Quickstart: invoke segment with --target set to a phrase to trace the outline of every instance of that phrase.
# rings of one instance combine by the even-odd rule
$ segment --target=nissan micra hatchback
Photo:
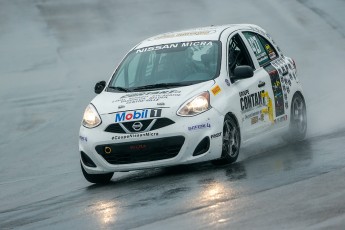
[[[79,136],[79,147],[81,158],[81,167],[83,174],[88,181],[94,183],[108,183],[115,171],[126,171],[208,161],[218,164],[222,164],[235,162],[239,154],[241,144],[261,134],[283,131],[283,138],[293,141],[305,138],[307,128],[306,107],[301,85],[296,75],[296,66],[294,60],[284,55],[266,31],[255,25],[241,24],[208,27],[163,34],[145,40],[134,47],[125,57],[108,82],[102,81],[97,83],[95,87],[96,96],[86,108],[83,118]]]

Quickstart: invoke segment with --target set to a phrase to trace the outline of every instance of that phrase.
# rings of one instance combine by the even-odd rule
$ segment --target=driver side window
[[[233,77],[234,70],[236,66],[245,65],[251,66],[254,70],[254,66],[249,54],[244,44],[239,35],[240,34],[236,34],[230,39],[228,51],[228,65],[229,75]]]

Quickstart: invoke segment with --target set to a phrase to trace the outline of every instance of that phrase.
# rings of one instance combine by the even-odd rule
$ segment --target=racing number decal
[[[265,70],[269,73],[271,81],[275,104],[275,112],[276,118],[282,115],[284,115],[285,111],[284,110],[284,98],[281,81],[279,75],[278,71],[271,65],[267,65],[269,66],[265,67]]]
[[[256,57],[260,65],[262,65],[266,63],[269,59],[267,54],[264,48],[260,42],[255,34],[256,33],[249,32],[245,32],[243,33],[248,42]]]
[[[250,36],[252,37],[248,37],[248,39],[247,39],[252,49],[255,54],[259,54],[263,52],[262,51],[257,40],[255,36]]]

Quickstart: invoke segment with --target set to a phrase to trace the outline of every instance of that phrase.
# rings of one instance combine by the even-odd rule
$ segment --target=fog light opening
[[[208,136],[204,138],[203,139],[197,146],[193,154],[193,156],[197,156],[207,152],[209,150],[210,144],[210,139]]]
[[[81,157],[83,164],[89,167],[91,167],[95,168],[96,166],[96,165],[87,154],[82,151],[80,152],[81,156]]]
[[[107,145],[104,149],[104,151],[106,154],[110,154],[112,151],[113,150],[109,147]]]

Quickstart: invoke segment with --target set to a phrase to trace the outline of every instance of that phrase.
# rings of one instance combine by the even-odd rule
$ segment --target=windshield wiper
[[[108,86],[108,88],[116,90],[125,92],[129,92],[130,90],[126,88],[120,87]]]
[[[160,83],[158,84],[154,84],[142,86],[132,88],[132,90],[151,89],[160,88],[162,88],[176,87],[189,85],[191,84],[181,83]]]

